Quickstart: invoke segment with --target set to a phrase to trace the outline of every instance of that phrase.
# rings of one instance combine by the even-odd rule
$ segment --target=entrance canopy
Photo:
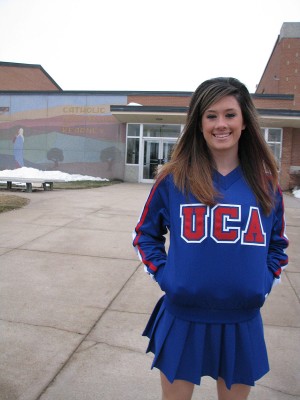
[[[188,107],[155,106],[149,106],[127,105],[126,106],[120,105],[113,105],[109,108],[112,114],[119,122],[126,123],[146,123],[179,124],[185,124]]]

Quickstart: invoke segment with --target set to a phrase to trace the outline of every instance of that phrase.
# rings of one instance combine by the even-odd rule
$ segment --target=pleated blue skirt
[[[162,371],[171,383],[178,379],[187,381],[200,385],[202,376],[209,376],[217,380],[219,376],[224,379],[228,390],[234,384],[242,384],[254,386],[256,381],[269,371],[269,365],[263,330],[263,326],[260,313],[249,321],[228,324],[210,323],[209,324],[183,320],[172,315],[164,306],[163,297],[158,302],[143,333],[149,340],[147,351],[155,354],[151,369],[155,367]]]

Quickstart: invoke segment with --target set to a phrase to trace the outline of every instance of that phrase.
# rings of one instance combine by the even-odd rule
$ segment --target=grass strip
[[[30,200],[29,199],[14,195],[0,194],[0,213],[17,209],[22,207],[28,204]]]
[[[86,181],[80,181],[60,182],[54,183],[54,190],[58,190],[87,189],[109,186],[115,184],[123,182],[119,180],[103,181],[92,181],[88,180]],[[26,205],[30,202],[30,199],[15,195],[12,194],[0,193],[0,213],[9,211],[17,209],[22,207]],[[18,191],[25,188],[22,185],[18,188],[13,188],[13,190]],[[0,184],[0,189],[6,190],[6,184]]]

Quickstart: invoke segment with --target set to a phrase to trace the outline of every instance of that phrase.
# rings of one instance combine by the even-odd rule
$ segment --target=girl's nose
[[[225,118],[223,116],[219,116],[216,121],[216,127],[221,128],[223,128],[227,126],[227,124]]]

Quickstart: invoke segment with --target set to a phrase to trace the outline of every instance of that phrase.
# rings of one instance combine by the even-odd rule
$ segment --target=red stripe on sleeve
[[[143,264],[147,266],[147,268],[154,272],[158,271],[157,270],[157,267],[150,261],[149,261],[145,258],[145,254],[141,248],[137,245],[139,253],[140,253],[142,260]]]
[[[144,207],[140,220],[137,225],[135,229],[136,233],[138,233],[140,228],[143,224],[146,217],[149,211],[149,204],[150,204],[153,197],[155,193],[157,186],[156,184],[152,189],[150,194]]]

